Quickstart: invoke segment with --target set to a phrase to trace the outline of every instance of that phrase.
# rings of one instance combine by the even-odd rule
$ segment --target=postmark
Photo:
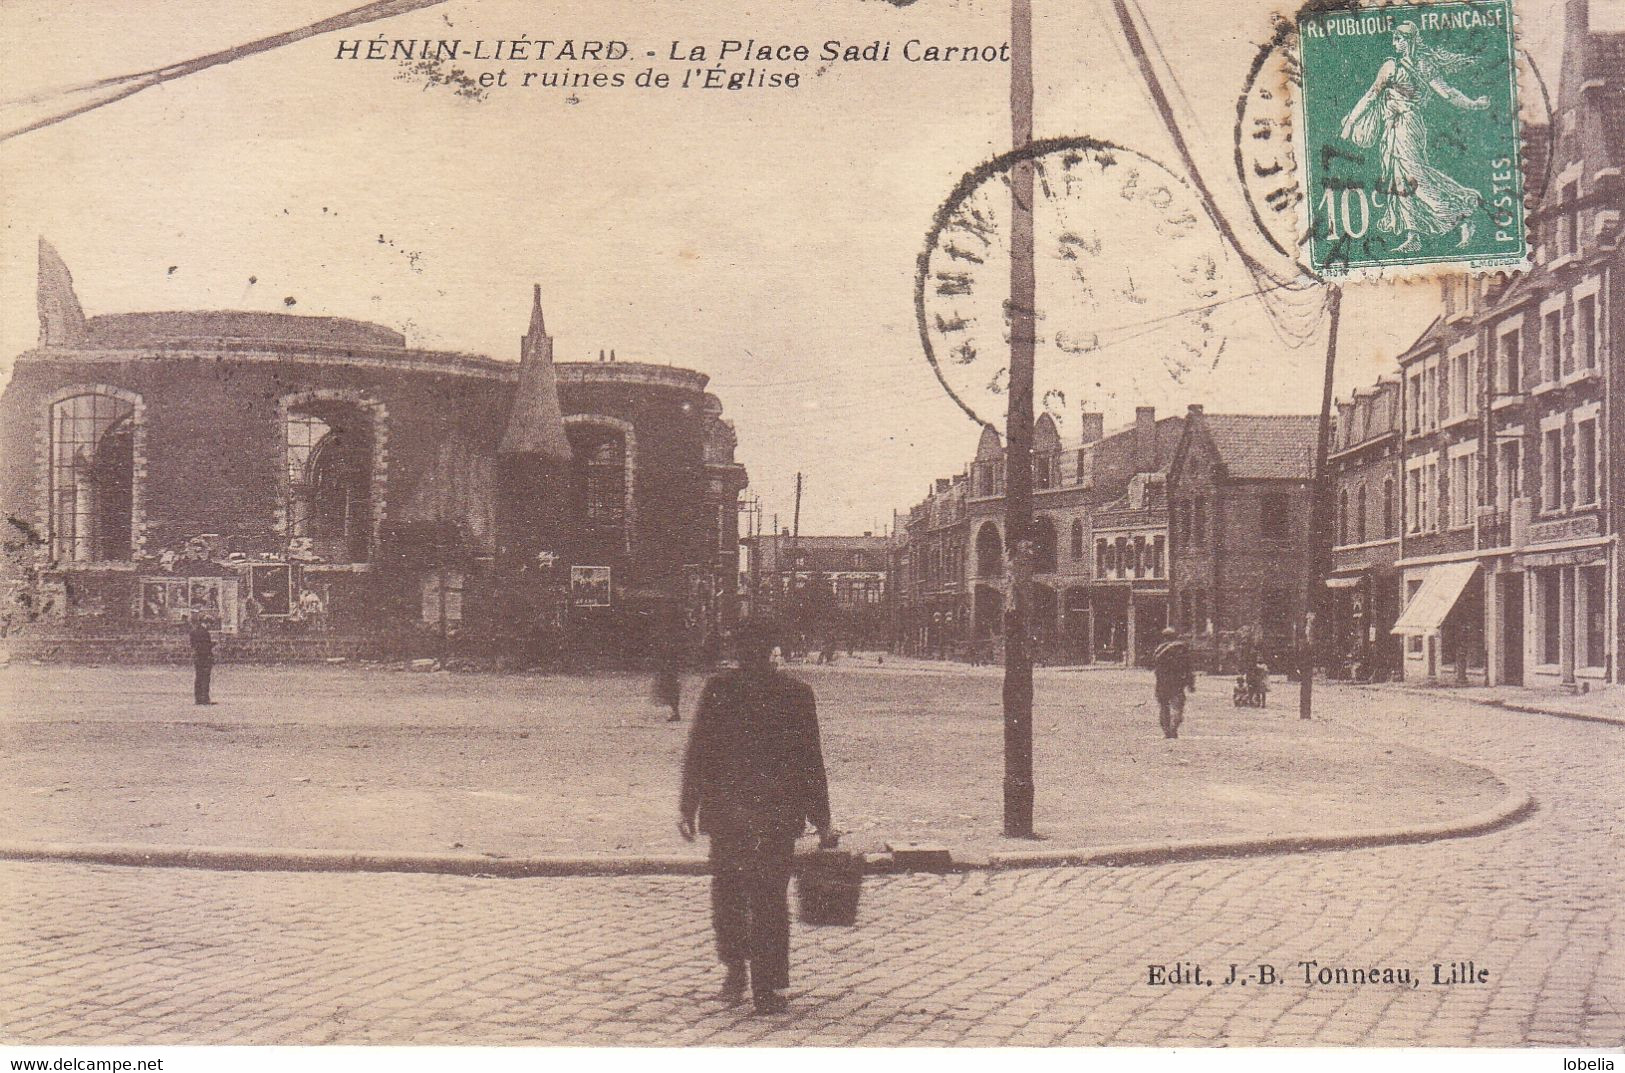
[[[1298,117],[1302,148],[1300,169],[1308,269],[1323,278],[1409,272],[1505,269],[1526,265],[1529,258],[1514,19],[1511,0],[1446,0],[1442,2],[1302,13],[1298,25]]]
[[[1225,350],[1226,336],[1213,317],[1214,309],[1248,294],[1250,288],[1190,184],[1174,171],[1136,151],[1087,137],[1046,139],[990,160],[966,174],[937,211],[917,263],[915,286],[916,314],[923,351],[939,381],[962,410],[981,425],[1002,424],[1008,382],[1011,203],[1010,173],[1024,163],[1034,170],[1033,228],[1036,281],[1035,400],[1062,429],[1082,401],[1096,404],[1111,395],[1155,400],[1171,390],[1186,391],[1213,372]]]

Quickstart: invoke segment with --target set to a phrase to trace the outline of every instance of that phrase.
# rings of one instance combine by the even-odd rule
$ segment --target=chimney
[[[1155,472],[1159,467],[1155,408],[1151,406],[1138,406],[1135,412],[1134,443],[1134,473]]]
[[[1080,445],[1096,442],[1104,437],[1104,414],[1100,412],[1084,411],[1080,415]]]
[[[935,484],[935,491],[939,494],[949,491],[950,481],[946,478],[937,478]]]
[[[1201,415],[1204,411],[1203,405],[1198,403],[1188,404],[1187,410],[1189,415]]]

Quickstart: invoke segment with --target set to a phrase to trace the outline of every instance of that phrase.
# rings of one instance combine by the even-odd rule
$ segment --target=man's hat
[[[1171,627],[1165,627],[1161,632],[1161,636],[1167,638],[1173,638],[1178,636],[1177,631]]]

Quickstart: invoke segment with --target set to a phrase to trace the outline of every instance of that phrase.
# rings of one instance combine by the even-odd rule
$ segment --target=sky
[[[739,452],[768,518],[789,525],[797,472],[804,474],[802,533],[877,532],[973,454],[978,431],[926,365],[915,324],[912,276],[934,214],[963,174],[1009,147],[1008,66],[1000,63],[904,63],[896,55],[906,40],[995,46],[1009,40],[1004,0],[708,0],[451,0],[429,9],[217,66],[0,145],[0,379],[35,340],[35,244],[45,235],[68,261],[87,314],[176,309],[243,309],[354,317],[401,329],[411,345],[517,359],[533,282],[540,283],[558,360],[594,360],[598,353],[706,371],[739,435]],[[762,44],[892,41],[893,62],[761,67],[802,73],[797,89],[574,91],[498,87],[476,99],[390,62],[336,60],[338,38],[626,40],[634,53],[614,70],[684,72],[669,49],[752,37]],[[1225,304],[1204,319],[1223,349],[1199,374],[1172,379],[1158,337],[1137,323],[1184,323],[1183,303],[1167,293],[1108,325],[1120,340],[1067,398],[1068,410],[1104,409],[1109,428],[1129,422],[1139,402],[1172,414],[1197,401],[1211,412],[1312,412],[1318,408],[1325,336],[1313,294],[1295,309],[1296,334],[1278,332],[1235,265],[1220,274]],[[0,7],[5,99],[175,62],[337,14],[347,0],[282,0],[274,5],[222,5],[212,0],[8,0]],[[1106,0],[1035,0],[1035,136],[1104,138],[1177,171],[1177,154],[1141,89]],[[1268,1],[1140,0],[1176,78],[1173,91],[1196,162],[1231,220],[1248,220],[1233,165],[1236,100],[1270,26]],[[1436,313],[1435,287],[1379,281],[1346,288],[1338,393],[1374,381]],[[1561,39],[1561,0],[1519,3],[1521,43],[1555,88]],[[460,63],[467,71],[590,69],[590,64]],[[1622,0],[1597,0],[1593,20],[1617,18]],[[1157,250],[1129,245],[1121,256],[1156,262]]]

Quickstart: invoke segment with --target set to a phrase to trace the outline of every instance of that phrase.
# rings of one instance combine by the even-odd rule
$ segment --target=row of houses
[[[1133,425],[1105,434],[1101,413],[1083,412],[1075,439],[1064,440],[1052,415],[1043,415],[1035,425],[1035,521],[1032,539],[1033,586],[1029,627],[1040,658],[1052,662],[1140,662],[1168,624],[1192,636],[1215,659],[1253,647],[1285,659],[1303,608],[1303,576],[1316,421],[1308,415],[1209,415],[1193,404],[1183,416],[1159,418],[1152,407],[1140,407]],[[1000,647],[1011,593],[1004,499],[1005,452],[997,432],[984,429],[975,458],[956,477],[939,479],[922,502],[896,519],[891,557],[895,643],[904,652],[916,655],[994,657]]]
[[[1416,678],[1478,683],[1586,686],[1618,681],[1622,633],[1618,545],[1625,480],[1625,423],[1622,419],[1622,210],[1625,206],[1625,34],[1590,32],[1586,3],[1570,2],[1564,65],[1552,129],[1532,136],[1545,185],[1531,221],[1535,268],[1516,277],[1456,277],[1443,282],[1441,315],[1400,355],[1393,374],[1339,402],[1334,466],[1337,513],[1330,608],[1333,654],[1347,662]]]
[[[1067,443],[1048,414],[1035,427],[1032,631],[1041,659],[1139,662],[1165,623],[1193,637],[1210,662],[1249,648],[1284,664],[1313,609],[1318,662],[1340,676],[1581,687],[1617,682],[1625,622],[1620,596],[1620,504],[1625,501],[1625,421],[1620,414],[1625,295],[1620,243],[1625,196],[1625,34],[1591,32],[1585,0],[1569,0],[1563,74],[1550,128],[1530,128],[1534,268],[1515,276],[1452,276],[1442,280],[1440,316],[1396,359],[1394,371],[1337,403],[1329,468],[1334,528],[1326,589],[1306,585],[1316,418],[1204,414],[1199,406],[1170,419],[1141,407],[1132,426],[1104,435],[1100,414],[1084,413]],[[989,428],[963,473],[938,480],[919,504],[896,518],[891,563],[895,643],[906,652],[938,656],[995,652],[1009,598],[1002,445]]]

